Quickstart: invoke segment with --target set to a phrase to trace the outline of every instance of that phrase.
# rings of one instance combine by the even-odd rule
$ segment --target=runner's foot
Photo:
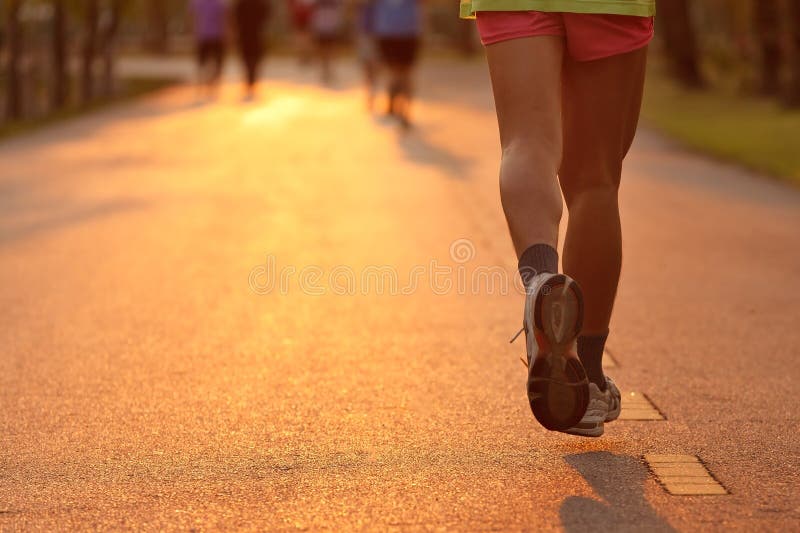
[[[543,273],[533,278],[528,286],[525,308],[524,328],[526,335],[528,362],[528,374],[527,389],[530,406],[536,419],[548,430],[564,431],[578,424],[586,412],[589,401],[589,383],[576,351],[576,339],[581,329],[583,314],[583,299],[579,286],[574,280],[562,274]]]
[[[604,423],[614,421],[619,417],[621,410],[621,394],[614,382],[611,378],[606,377],[606,390],[602,391],[595,383],[589,383],[590,400],[585,414],[580,422],[565,432],[569,434],[590,437],[600,437],[604,432]]]

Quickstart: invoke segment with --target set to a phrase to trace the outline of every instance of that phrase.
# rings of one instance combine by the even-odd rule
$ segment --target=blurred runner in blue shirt
[[[391,72],[391,78],[389,89],[389,115],[397,118],[405,129],[410,128],[410,107],[413,90],[412,71],[417,59],[422,29],[422,17],[420,0],[374,0],[373,17],[373,27],[378,43],[382,59]]]

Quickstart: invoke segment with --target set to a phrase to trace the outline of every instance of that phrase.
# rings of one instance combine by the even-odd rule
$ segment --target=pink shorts
[[[578,61],[588,61],[625,53],[638,49],[648,44],[654,36],[653,17],[643,17],[619,15],[566,13],[534,11],[479,11],[477,15],[477,26],[483,45],[489,45],[508,40],[529,37],[547,35],[561,36],[565,38],[568,55]]]

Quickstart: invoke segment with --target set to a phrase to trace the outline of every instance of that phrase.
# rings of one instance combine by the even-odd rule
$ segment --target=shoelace
[[[509,343],[512,344],[516,341],[525,330],[525,326],[523,323],[523,327],[510,339]],[[520,356],[520,359],[523,364],[527,369],[529,366],[527,359],[524,357]]]

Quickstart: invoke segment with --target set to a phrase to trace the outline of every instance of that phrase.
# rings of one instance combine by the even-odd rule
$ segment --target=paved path
[[[668,418],[661,422],[618,421],[597,441],[547,433],[534,423],[525,401],[521,346],[506,343],[520,321],[521,297],[498,289],[458,290],[481,267],[497,266],[510,276],[512,261],[496,190],[497,136],[483,65],[426,65],[417,129],[406,138],[365,114],[357,88],[321,89],[289,65],[276,65],[259,101],[244,105],[230,86],[216,104],[197,105],[189,88],[172,89],[143,100],[0,145],[0,530],[87,528],[405,529],[656,530],[794,530],[800,517],[797,399],[800,291],[800,192],[681,151],[650,133],[641,133],[627,167],[622,200],[626,232],[624,277],[610,345],[618,365],[612,372],[624,389],[644,392]],[[648,452],[698,455],[731,496],[683,497],[666,494],[641,459]],[[284,288],[268,286],[270,268],[285,275],[295,268]],[[383,265],[383,291],[370,274]],[[452,268],[431,283],[431,262],[438,269]],[[414,288],[408,282],[412,272],[422,272]]]

